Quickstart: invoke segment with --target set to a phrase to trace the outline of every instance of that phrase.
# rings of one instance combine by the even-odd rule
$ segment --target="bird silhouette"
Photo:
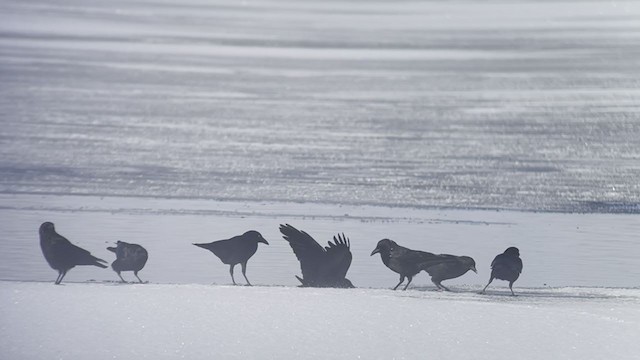
[[[460,256],[445,254],[437,254],[433,264],[431,265],[427,264],[424,269],[431,277],[432,282],[441,290],[449,291],[451,290],[441,284],[442,281],[459,277],[463,275],[470,270],[477,273],[475,262],[471,257],[465,256]]]
[[[515,247],[508,247],[503,253],[496,256],[492,262],[491,265],[492,270],[489,282],[482,291],[483,294],[491,282],[496,279],[509,281],[509,287],[513,296],[515,296],[512,287],[513,283],[518,279],[523,269],[523,263],[519,256],[519,249]]]
[[[408,277],[408,281],[403,290],[407,289],[414,276],[424,269],[424,265],[435,262],[436,256],[432,253],[414,250],[398,245],[395,241],[388,239],[381,239],[378,243],[375,249],[371,252],[371,256],[379,253],[382,261],[388,268],[400,275],[400,281],[392,290],[396,290]]]
[[[407,278],[408,280],[403,290],[407,289],[413,278],[416,275],[421,271],[426,271],[431,277],[432,282],[436,285],[438,289],[449,291],[449,289],[440,283],[442,281],[458,277],[464,274],[469,270],[476,272],[474,259],[466,256],[457,256],[446,254],[433,254],[433,253],[410,249],[399,245],[395,241],[388,239],[382,239],[378,243],[375,249],[372,251],[371,256],[379,253],[384,264],[390,269],[400,275],[400,281],[392,290],[396,290]]]
[[[345,277],[352,261],[352,254],[350,250],[350,241],[342,234],[333,237],[333,242],[329,241],[328,246],[323,247],[308,234],[295,228],[288,224],[284,225],[280,224],[280,230],[284,239],[288,242],[300,263],[303,278],[295,276],[301,283],[303,287],[321,287],[352,288],[354,287],[350,280]]]
[[[241,235],[233,237],[229,239],[216,241],[209,243],[192,244],[200,247],[209,250],[221,260],[225,264],[230,265],[230,273],[234,285],[237,285],[234,278],[234,268],[236,264],[241,264],[242,268],[242,273],[248,285],[252,286],[246,275],[246,268],[248,260],[254,255],[258,247],[258,243],[263,243],[269,245],[259,232],[251,230]]]
[[[44,222],[39,229],[40,245],[44,256],[49,265],[59,273],[57,278],[54,284],[60,284],[68,271],[74,267],[80,265],[91,265],[106,268],[107,266],[100,263],[106,263],[106,261],[93,256],[87,251],[73,244],[68,240],[56,232],[54,224],[50,222]]]
[[[107,250],[114,252],[116,255],[116,260],[111,265],[112,269],[116,272],[123,282],[126,282],[121,275],[121,271],[132,271],[141,284],[143,281],[139,278],[138,273],[145,265],[148,259],[148,253],[146,249],[140,245],[127,243],[122,241],[117,241],[116,247],[107,247]]]

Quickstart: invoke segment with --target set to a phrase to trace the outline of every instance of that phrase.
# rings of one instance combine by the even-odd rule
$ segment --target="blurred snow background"
[[[424,1],[146,1],[1,1],[0,30],[0,193],[35,193],[183,197],[261,201],[266,200],[431,207],[484,208],[594,212],[640,212],[640,114],[640,4],[634,1]]]
[[[0,280],[0,349],[11,359],[316,358],[414,359],[419,358],[636,359],[640,329],[638,270],[640,222],[640,3],[633,1],[251,1],[87,0],[37,1],[0,0]],[[118,240],[143,244],[151,256],[140,276],[153,284],[118,286],[113,271],[83,267],[71,270],[63,286],[51,286],[56,275],[41,257],[36,231],[42,221],[53,221],[61,234],[105,260],[114,260],[105,248]],[[307,231],[323,243],[339,231],[351,237],[354,261],[348,276],[361,290],[296,289],[297,261],[276,230],[285,221]],[[448,282],[457,293],[437,294],[425,274],[418,275],[407,293],[371,288],[392,288],[398,277],[368,253],[385,236],[413,248],[475,257],[479,272]],[[228,270],[215,256],[189,244],[227,238],[250,229],[260,230],[270,242],[249,261],[248,276],[259,288],[202,285],[230,283]],[[500,282],[485,297],[475,294],[488,279],[490,261],[512,244],[521,248],[525,271],[516,284],[517,298],[510,298]]]

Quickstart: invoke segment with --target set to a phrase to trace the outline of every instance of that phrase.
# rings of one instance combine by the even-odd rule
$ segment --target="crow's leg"
[[[512,295],[512,296],[516,296],[515,293],[514,293],[512,288],[513,282],[510,281],[509,283],[509,287],[511,291]]]
[[[55,281],[56,286],[58,283],[59,285],[60,278],[61,280],[62,273],[63,272],[59,270],[59,273]]]
[[[61,278],[60,276],[57,282],[57,284],[60,284],[62,280],[65,276],[68,270],[64,270],[63,272],[62,270]]]
[[[399,287],[397,286],[399,286],[404,282],[405,278],[405,276],[401,275],[400,276],[400,282],[392,289],[395,290]]]
[[[126,282],[123,277],[122,277],[120,272],[117,272],[117,273],[120,278],[122,282],[122,283],[126,283]]]
[[[488,283],[481,292],[481,293],[485,293],[486,288],[490,285],[494,278],[492,277],[491,277]]]
[[[402,289],[405,290],[406,290],[410,283],[411,283],[413,276],[408,276],[408,281],[404,288]]]
[[[233,284],[236,285],[237,285],[234,279],[234,268],[235,264],[231,264],[233,265],[230,265],[230,272]]]
[[[144,282],[139,278],[137,272],[138,274],[138,271],[134,271],[134,275],[135,275],[137,279],[138,277],[139,282],[142,283]]]
[[[245,263],[241,263],[242,273],[246,281],[249,286],[252,286],[247,277],[246,276],[246,268],[247,262],[243,262]]]
[[[438,285],[445,291],[450,291],[450,289],[449,289],[443,285],[439,282],[438,281]]]
[[[433,278],[431,279],[433,284],[435,284],[437,288],[436,291],[440,291],[442,290],[441,285],[440,283],[436,281]]]

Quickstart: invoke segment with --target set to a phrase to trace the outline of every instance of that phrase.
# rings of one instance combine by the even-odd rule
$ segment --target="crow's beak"
[[[269,245],[269,244],[266,239],[263,238],[258,241],[267,245]]]
[[[376,247],[372,252],[370,255],[371,256],[372,256],[380,252],[380,249]]]
[[[478,273],[476,268],[475,267],[471,267],[470,269],[477,274]]]

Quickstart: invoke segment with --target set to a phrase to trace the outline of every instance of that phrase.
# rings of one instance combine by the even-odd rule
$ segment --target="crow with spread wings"
[[[280,231],[283,235],[283,237],[289,244],[300,263],[303,278],[295,277],[301,282],[303,287],[324,287],[347,288],[355,288],[350,280],[345,277],[352,261],[352,256],[349,239],[342,234],[333,237],[333,242],[329,241],[328,246],[323,247],[314,240],[310,235],[303,231],[298,230],[289,224],[284,225],[280,225]]]

